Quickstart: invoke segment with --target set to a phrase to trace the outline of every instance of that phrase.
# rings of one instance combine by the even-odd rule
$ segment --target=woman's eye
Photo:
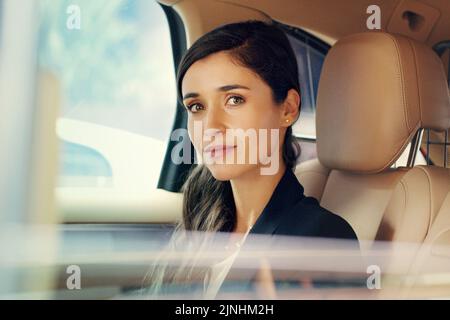
[[[238,105],[244,102],[244,99],[238,96],[234,96],[230,97],[228,101],[233,105]]]
[[[187,108],[190,112],[195,113],[196,113],[200,110],[202,109],[201,105],[197,104],[199,103],[193,103],[195,104],[188,105]]]

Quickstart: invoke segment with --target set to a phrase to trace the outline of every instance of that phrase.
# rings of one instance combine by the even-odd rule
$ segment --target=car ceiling
[[[172,6],[181,16],[188,29],[189,43],[209,30],[223,23],[245,19],[273,19],[283,23],[298,27],[308,31],[331,45],[340,38],[349,34],[367,31],[366,22],[369,15],[366,11],[369,5],[378,5],[381,10],[381,29],[388,32],[404,34],[433,46],[439,42],[450,39],[450,0],[313,0],[194,0],[157,0],[161,3]],[[425,17],[425,30],[407,30],[408,23],[402,15],[407,8]]]

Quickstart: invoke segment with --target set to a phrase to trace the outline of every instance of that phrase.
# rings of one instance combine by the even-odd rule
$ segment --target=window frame
[[[172,192],[179,192],[187,177],[192,165],[183,163],[179,164],[174,164],[171,160],[171,155],[172,149],[180,142],[176,141],[172,141],[169,137],[165,156],[163,162],[157,188]],[[168,21],[171,38],[175,70],[174,70],[177,75],[179,64],[183,55],[187,49],[187,39],[184,24],[180,16],[172,7],[159,3],[165,13]],[[176,129],[187,129],[187,113],[183,111],[184,108],[177,99],[175,116],[171,131],[171,135]],[[187,134],[187,132],[183,137],[183,142],[190,144],[191,152],[191,163],[194,163],[194,149]]]

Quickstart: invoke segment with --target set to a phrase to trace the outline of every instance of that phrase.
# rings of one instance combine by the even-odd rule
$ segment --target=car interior
[[[450,130],[450,2],[446,0],[167,0],[113,1],[96,6],[80,1],[82,19],[80,34],[62,28],[70,11],[65,12],[68,2],[0,0],[0,108],[5,116],[0,122],[0,163],[4,171],[0,175],[0,245],[5,254],[1,259],[1,296],[23,297],[109,299],[120,293],[138,288],[147,270],[146,250],[158,248],[162,240],[168,240],[181,215],[183,198],[181,189],[192,165],[172,162],[170,155],[180,141],[194,150],[186,134],[172,138],[178,129],[186,128],[187,115],[176,101],[175,74],[183,53],[202,35],[223,24],[248,20],[259,20],[276,24],[288,35],[298,59],[302,96],[301,115],[294,127],[294,133],[303,151],[294,172],[307,195],[316,198],[321,206],[341,216],[352,226],[358,237],[362,254],[371,257],[376,244],[411,244],[415,247],[403,271],[411,276],[403,296],[408,297],[414,287],[423,285],[423,275],[431,273],[436,277],[425,283],[432,288],[424,297],[450,297],[450,244],[450,156],[448,135]],[[66,266],[72,262],[83,266],[83,291],[66,290]],[[138,50],[138,43],[125,37],[136,34],[142,46],[136,59],[125,50],[101,46],[105,40],[99,35],[110,26],[112,35],[107,39]],[[130,76],[126,64],[163,47],[165,53],[136,68],[143,77]],[[46,247],[21,254],[17,268],[10,268],[8,254],[17,257],[16,245]],[[369,29],[370,6],[379,7],[379,28]],[[142,107],[112,106],[109,98],[123,104],[152,105],[148,112]],[[24,227],[46,225],[29,239]],[[105,99],[94,108],[83,107],[100,96]],[[122,265],[119,258],[130,253],[129,265]],[[132,78],[126,86],[120,83],[121,76]],[[153,72],[154,80],[145,80],[145,72]],[[112,16],[123,24],[109,25]],[[105,63],[105,73],[96,67]],[[48,226],[58,227],[45,232]],[[138,95],[136,102],[129,97]]]

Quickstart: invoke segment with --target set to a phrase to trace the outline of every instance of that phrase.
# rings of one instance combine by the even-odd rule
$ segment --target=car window
[[[300,29],[279,23],[277,23],[286,33],[297,59],[302,104],[299,118],[293,126],[293,134],[296,136],[301,147],[301,153],[298,162],[303,162],[307,160],[317,158],[316,146],[315,142],[316,138],[315,115],[316,111],[316,103],[319,81],[322,68],[326,54],[329,50],[330,46],[313,36]]]
[[[325,54],[313,48],[300,39],[288,35],[297,58],[300,81],[300,87],[302,98],[302,106],[299,120],[293,127],[294,134],[301,138],[316,139],[316,129],[315,122],[316,106],[317,90],[319,83],[320,74],[325,56]]]
[[[297,58],[299,73],[302,102],[300,118],[293,127],[294,134],[299,137],[313,140],[316,138],[315,123],[315,118],[316,102],[319,80],[322,67],[326,53],[326,48],[319,50],[310,45],[309,41],[312,41],[307,37],[299,38],[288,34],[288,38],[290,41]]]
[[[424,130],[421,147],[421,151],[425,158],[425,162],[435,166],[446,167],[450,167],[450,143],[449,136],[450,130],[438,132],[438,131],[428,129]],[[446,48],[442,49],[442,51],[438,50],[437,51],[443,63],[444,69],[447,77],[447,81],[449,88],[449,94],[450,92],[450,41],[445,43]]]
[[[43,0],[39,2],[38,64],[40,69],[52,72],[60,83],[61,108],[56,126],[57,135],[60,140],[60,162],[58,188],[109,188],[138,192],[156,187],[160,172],[167,142],[175,113],[176,99],[175,76],[169,26],[164,11],[156,1],[138,0],[95,0],[63,1]]]

